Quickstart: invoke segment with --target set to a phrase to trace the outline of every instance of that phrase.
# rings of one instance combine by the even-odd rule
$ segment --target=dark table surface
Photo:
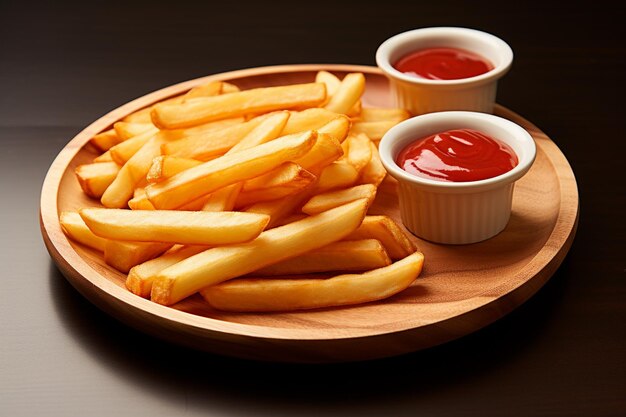
[[[0,175],[1,181],[0,416],[271,415],[509,415],[615,416],[626,414],[626,289],[624,152],[625,16],[623,7],[594,1],[583,7],[523,2],[453,2],[444,0],[427,2],[301,2],[103,2],[48,3],[0,2]],[[91,305],[67,283],[48,256],[41,239],[38,222],[38,194],[48,166],[64,144],[89,123],[115,107],[145,93],[184,80],[233,69],[288,63],[348,63],[373,65],[377,45],[395,33],[419,27],[444,25],[471,27],[499,35],[516,51],[513,69],[500,83],[498,101],[534,122],[556,142],[570,161],[578,181],[581,205],[579,231],[569,254],[550,282],[529,301],[503,319],[474,334],[441,346],[396,358],[353,364],[303,366],[243,361],[190,351],[160,342],[126,327]]]

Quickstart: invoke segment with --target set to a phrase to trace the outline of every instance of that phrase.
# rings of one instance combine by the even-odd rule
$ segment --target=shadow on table
[[[307,365],[272,363],[233,359],[179,347],[143,334],[109,317],[76,292],[51,262],[49,280],[56,311],[71,337],[86,350],[103,366],[153,396],[187,405],[192,401],[196,407],[235,407],[244,413],[249,412],[275,414],[279,410],[286,412],[305,407],[307,412],[313,413],[346,408],[361,409],[366,416],[375,411],[372,407],[396,407],[408,398],[416,404],[422,399],[445,401],[450,390],[458,391],[480,379],[498,378],[510,364],[524,356],[524,352],[545,334],[555,309],[561,302],[566,282],[568,258],[542,290],[522,306],[501,320],[479,331],[455,341],[423,351],[392,358],[364,362],[322,365]]]

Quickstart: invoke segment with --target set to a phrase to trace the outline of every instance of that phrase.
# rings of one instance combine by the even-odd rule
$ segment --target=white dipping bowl
[[[385,74],[390,81],[391,90],[398,107],[405,108],[415,115],[440,111],[457,110],[475,111],[487,113],[492,113],[496,99],[497,81],[509,71],[513,58],[513,51],[504,41],[490,34],[472,29],[453,27],[435,27],[414,30],[402,33],[390,38],[380,45],[376,54],[377,65]],[[401,58],[418,50],[438,47],[448,47],[464,49],[479,55],[490,61],[494,68],[486,73],[472,77],[454,80],[436,80],[424,79],[402,73],[392,66]]]
[[[450,111],[427,114],[408,119],[391,128],[380,141],[379,150],[382,162],[389,174],[399,182],[399,199],[402,221],[409,230],[419,237],[436,243],[453,244],[467,244],[482,241],[494,236],[504,229],[510,218],[514,182],[521,178],[530,168],[536,157],[536,147],[533,139],[527,131],[515,123],[497,116],[476,112]],[[468,182],[447,182],[418,177],[403,170],[396,162],[397,155],[408,145],[421,138],[453,129],[473,129],[484,133],[509,145],[517,155],[518,163],[512,170],[493,178]]]

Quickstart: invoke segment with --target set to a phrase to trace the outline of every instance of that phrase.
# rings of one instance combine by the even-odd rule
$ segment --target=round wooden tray
[[[106,129],[127,114],[211,80],[227,80],[244,89],[313,81],[316,71],[324,69],[342,76],[348,72],[363,72],[368,80],[363,99],[364,106],[392,107],[387,81],[376,67],[341,65],[289,65],[235,71],[192,80],[162,89],[123,105],[91,124],[68,143],[51,165],[42,188],[40,220],[43,237],[51,256],[67,279],[88,299],[113,316],[143,331],[173,342],[220,354],[256,359],[301,362],[322,362],[360,360],[396,355],[436,345],[470,333],[491,323],[509,312],[529,298],[547,281],[563,260],[574,238],[578,216],[578,193],[574,175],[566,159],[555,144],[534,125],[504,107],[498,107],[496,113],[525,127],[536,140],[537,158],[530,172],[516,184],[511,219],[505,230],[494,238],[477,244],[457,246],[440,245],[414,238],[426,259],[423,273],[409,289],[387,300],[357,306],[296,312],[261,314],[226,313],[211,309],[199,296],[191,297],[171,307],[160,306],[131,293],[124,288],[125,276],[104,264],[99,254],[67,239],[61,230],[58,218],[60,211],[100,205],[83,194],[74,175],[75,166],[89,162],[95,155],[86,145],[93,135]],[[369,213],[385,213],[400,222],[395,190],[383,187]]]

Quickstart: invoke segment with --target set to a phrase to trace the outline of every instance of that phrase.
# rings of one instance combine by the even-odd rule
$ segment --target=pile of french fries
[[[241,90],[227,82],[211,82],[131,114],[96,136],[89,142],[102,153],[91,163],[79,166],[75,173],[85,194],[100,201],[103,207],[62,213],[59,221],[68,237],[103,253],[105,263],[127,275],[126,286],[131,292],[167,306],[198,293],[214,308],[230,311],[279,311],[348,305],[383,299],[406,289],[422,270],[423,258],[399,226],[387,216],[366,215],[386,174],[378,156],[377,143],[387,129],[410,116],[404,109],[363,108],[361,101],[366,79],[361,73],[350,73],[341,80],[329,72],[320,71],[313,83]]]

